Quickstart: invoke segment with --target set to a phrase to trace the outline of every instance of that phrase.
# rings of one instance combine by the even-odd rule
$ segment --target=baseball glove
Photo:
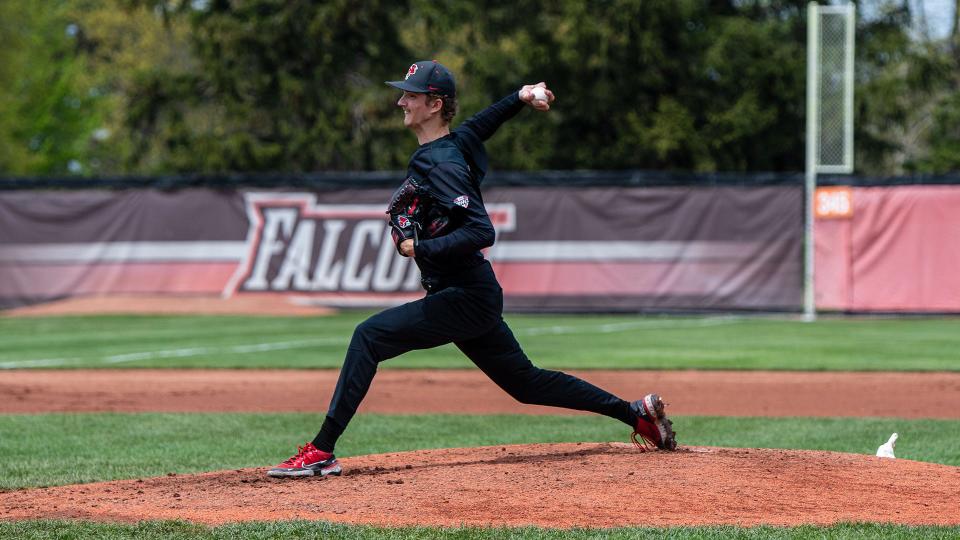
[[[387,209],[392,238],[399,254],[403,255],[400,246],[404,240],[413,240],[415,245],[419,242],[420,219],[424,210],[420,202],[424,194],[419,184],[412,177],[407,179],[404,183],[395,193]]]
[[[420,240],[441,236],[449,232],[451,225],[450,216],[430,193],[430,192],[411,176],[404,183],[395,193],[386,212],[389,216],[389,222],[391,229],[391,235],[398,252],[403,255],[399,245],[406,240],[413,240],[416,247]]]

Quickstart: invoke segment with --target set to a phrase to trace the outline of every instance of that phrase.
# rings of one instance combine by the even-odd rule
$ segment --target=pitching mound
[[[343,458],[344,477],[284,480],[266,478],[264,468],[5,492],[0,494],[0,515],[5,519],[56,518],[131,522],[146,519],[183,519],[208,524],[254,520],[304,519],[385,525],[535,525],[554,528],[642,525],[665,526],[709,524],[773,525],[824,524],[851,521],[888,522],[906,524],[960,524],[960,468],[905,460],[886,460],[869,456],[823,452],[692,447],[673,452],[640,452],[622,443],[582,443],[434,450]]]

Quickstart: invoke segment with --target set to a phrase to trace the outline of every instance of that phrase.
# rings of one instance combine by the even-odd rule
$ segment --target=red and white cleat
[[[305,446],[299,447],[297,454],[268,471],[267,475],[271,477],[301,477],[334,475],[339,476],[342,470],[338,462],[333,454],[319,450],[309,441]]]
[[[662,399],[656,394],[648,394],[643,399],[632,402],[630,407],[637,417],[634,432],[631,437],[635,445],[645,452],[651,446],[665,450],[675,450],[677,445],[671,421],[666,416]]]

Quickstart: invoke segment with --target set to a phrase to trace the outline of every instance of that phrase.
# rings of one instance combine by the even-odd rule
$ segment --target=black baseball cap
[[[455,97],[456,91],[454,78],[451,72],[443,65],[435,61],[420,61],[411,65],[408,69],[404,80],[396,81],[386,81],[386,84],[402,90],[417,93],[430,93],[448,97]]]

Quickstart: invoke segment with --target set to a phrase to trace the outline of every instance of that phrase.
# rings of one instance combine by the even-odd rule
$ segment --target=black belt
[[[485,260],[480,264],[457,273],[438,276],[427,276],[421,277],[421,285],[429,294],[451,286],[464,285],[475,283],[482,278],[493,275],[488,261]]]

